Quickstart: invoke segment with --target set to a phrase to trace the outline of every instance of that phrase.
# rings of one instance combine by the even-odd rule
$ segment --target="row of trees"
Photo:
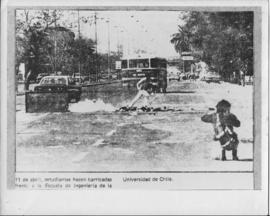
[[[94,77],[100,77],[100,72],[108,68],[108,54],[102,54],[96,53],[96,45],[95,41],[89,38],[85,38],[80,35],[77,38],[71,27],[77,26],[71,20],[63,20],[63,12],[59,10],[40,10],[36,11],[26,10],[18,11],[16,17],[16,73],[18,73],[20,63],[25,63],[25,77],[29,77],[30,80],[36,78],[38,74],[43,72],[52,73],[60,71],[64,74],[71,75],[76,72],[80,72],[83,75],[91,75]],[[111,62],[120,58],[121,53],[112,53]],[[80,17],[80,21],[91,24],[91,20],[87,19],[90,17]]]
[[[187,12],[181,14],[180,17],[184,22],[184,24],[178,26],[178,32],[173,35],[171,41],[174,45],[176,51],[180,53],[186,51],[203,51],[203,55],[199,57],[211,66],[215,67],[224,78],[228,78],[234,72],[238,73],[241,69],[246,75],[253,75],[253,12]]]

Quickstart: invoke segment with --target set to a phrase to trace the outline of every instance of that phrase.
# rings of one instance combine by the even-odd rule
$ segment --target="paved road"
[[[248,121],[243,129],[238,131],[241,142],[239,146],[239,156],[241,161],[231,161],[223,162],[217,159],[220,153],[219,144],[212,140],[212,127],[200,121],[202,111],[207,111],[209,107],[214,107],[218,100],[228,97],[234,104],[235,108],[245,109],[245,121],[252,119],[252,95],[248,89],[243,89],[247,94],[248,103],[239,99],[235,93],[239,91],[238,87],[225,84],[209,84],[190,82],[178,82],[174,81],[169,84],[168,93],[153,96],[152,106],[182,108],[182,112],[141,113],[135,112],[127,113],[105,112],[77,112],[42,114],[25,114],[23,109],[24,103],[23,96],[17,96],[17,156],[17,171],[155,171],[252,171],[252,147],[253,143],[252,130],[252,124]],[[136,89],[124,88],[119,84],[98,86],[85,89],[79,106],[83,106],[90,102],[92,107],[98,99],[112,107],[118,108],[128,103],[136,93]]]

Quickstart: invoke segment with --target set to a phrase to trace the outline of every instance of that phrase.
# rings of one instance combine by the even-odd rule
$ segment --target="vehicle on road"
[[[89,81],[89,76],[83,75],[79,73],[75,73],[71,76],[75,79],[76,84],[81,84],[87,81]]]
[[[84,81],[82,77],[76,77],[71,79],[75,82],[76,85],[80,85],[80,84],[84,83]]]
[[[121,61],[121,78],[123,85],[129,86],[133,85],[135,86],[138,81],[147,75],[149,75],[151,80],[151,84],[155,87],[154,91],[157,92],[166,92],[167,86],[167,60],[164,58],[155,57],[143,56],[138,56],[140,57],[135,57],[123,58]]]
[[[168,80],[171,81],[173,80],[180,81],[180,73],[181,73],[177,66],[170,65],[168,64],[167,68]]]
[[[42,73],[38,74],[38,76],[36,78],[36,83],[39,83],[43,77],[48,76],[49,76],[49,73]]]
[[[43,77],[40,82],[39,85],[35,86],[34,91],[34,92],[41,93],[50,93],[67,92],[68,94],[68,98],[69,102],[76,101],[77,103],[80,99],[82,91],[82,87],[80,85],[76,85],[74,79],[68,76],[45,76],[47,77]]]
[[[206,82],[209,83],[211,82],[220,83],[221,79],[220,73],[219,75],[217,72],[212,71],[208,71],[205,75],[202,76],[201,80]]]
[[[180,74],[176,73],[170,73],[168,76],[168,80],[171,81],[173,80],[180,81]]]

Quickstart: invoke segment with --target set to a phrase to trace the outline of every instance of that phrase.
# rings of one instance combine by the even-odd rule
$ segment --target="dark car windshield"
[[[42,79],[40,83],[41,84],[45,85],[48,84],[62,84],[66,85],[67,83],[67,79],[66,79],[63,77],[46,77]]]

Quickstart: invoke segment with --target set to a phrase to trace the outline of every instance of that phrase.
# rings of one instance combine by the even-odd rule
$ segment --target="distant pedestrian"
[[[138,94],[137,92],[137,94],[134,98],[129,105],[129,107],[135,106],[134,105],[143,95],[144,99],[144,104],[146,107],[149,103],[149,98],[152,93],[153,95],[154,90],[154,87],[151,82],[150,77],[151,76],[147,76],[143,78],[137,83]]]
[[[240,69],[240,78],[242,86],[245,86],[245,74],[242,69],[241,71]]]
[[[195,81],[196,80],[196,76],[195,71],[196,71],[196,67],[194,63],[192,63],[190,67],[190,76],[189,77],[190,81]]]
[[[240,127],[240,122],[234,114],[230,113],[231,105],[228,101],[224,100],[221,100],[216,106],[216,112],[211,114],[207,114],[203,116],[202,116],[201,120],[207,123],[212,123],[214,127],[214,139],[215,141],[219,141],[221,145],[221,154],[222,152],[221,160],[226,160],[226,150],[228,151],[232,151],[232,156],[233,160],[238,160],[237,150],[239,141],[236,133],[234,132],[233,127]]]
[[[234,70],[232,76],[232,81],[233,83],[237,83],[236,78],[236,72]]]

